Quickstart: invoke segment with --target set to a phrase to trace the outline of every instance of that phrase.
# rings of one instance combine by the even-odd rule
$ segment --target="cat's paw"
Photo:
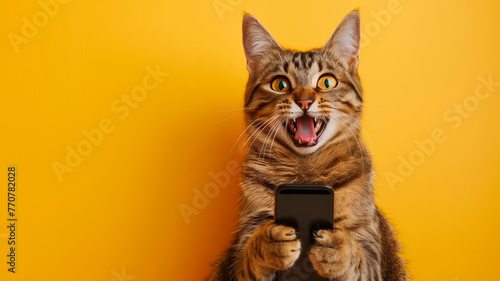
[[[354,242],[348,233],[344,229],[336,228],[333,230],[320,230],[315,233],[315,245],[312,246],[309,253],[309,258],[313,266],[319,275],[324,277],[331,278],[342,275],[348,270],[355,248]]]
[[[264,225],[257,231],[254,245],[255,249],[253,249],[256,254],[260,254],[265,265],[270,268],[278,270],[283,270],[291,267],[299,257],[301,244],[297,237],[295,229],[291,227],[275,224],[272,220]]]

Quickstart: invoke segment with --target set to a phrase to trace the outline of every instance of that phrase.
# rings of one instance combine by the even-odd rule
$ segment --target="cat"
[[[280,184],[322,184],[331,186],[334,190],[334,230],[319,230],[308,255],[317,273],[332,280],[409,280],[405,260],[400,256],[401,246],[391,225],[374,203],[373,187],[374,173],[371,158],[360,136],[360,118],[363,98],[361,86],[357,71],[360,42],[360,21],[359,12],[355,10],[345,16],[327,43],[321,48],[303,52],[286,49],[280,46],[260,22],[253,16],[246,14],[243,19],[243,43],[249,77],[244,98],[244,112],[250,146],[242,167],[242,178],[240,184],[242,192],[238,229],[234,243],[216,264],[209,281],[238,281],[249,280],[270,281],[275,278],[277,270],[285,270],[292,266],[300,254],[300,243],[293,227],[274,224],[274,191]]]

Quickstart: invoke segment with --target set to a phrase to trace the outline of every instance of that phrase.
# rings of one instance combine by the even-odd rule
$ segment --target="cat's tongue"
[[[315,133],[313,118],[309,116],[305,115],[301,116],[296,119],[297,130],[295,134],[295,140],[299,141],[299,137],[302,141],[302,142],[307,143],[311,141],[312,140],[316,140],[317,138],[316,131]]]

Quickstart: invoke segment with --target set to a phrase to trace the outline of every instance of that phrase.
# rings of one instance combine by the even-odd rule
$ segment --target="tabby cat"
[[[314,268],[319,275],[335,280],[408,280],[409,276],[405,268],[405,262],[400,256],[400,245],[390,224],[374,203],[373,186],[374,172],[370,156],[360,137],[360,117],[362,110],[362,91],[357,71],[360,40],[360,20],[358,11],[352,11],[343,19],[330,39],[322,48],[303,52],[283,49],[256,18],[247,14],[243,20],[243,43],[249,75],[244,101],[244,109],[250,146],[243,164],[241,185],[242,193],[239,226],[235,240],[222,259],[217,262],[209,281],[274,280],[277,270],[283,270],[291,267],[300,254],[301,246],[294,229],[274,223],[274,191],[280,184],[325,184],[334,188],[334,230],[321,230],[316,233],[315,243],[308,254]]]

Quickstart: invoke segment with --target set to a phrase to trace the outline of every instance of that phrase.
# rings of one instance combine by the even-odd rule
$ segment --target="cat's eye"
[[[281,92],[287,92],[290,88],[290,83],[286,77],[279,76],[279,77],[274,78],[272,82],[271,83],[271,87],[274,91]]]
[[[329,74],[324,74],[326,75],[321,76],[318,81],[317,83],[317,87],[322,90],[328,90],[333,88],[337,85],[337,81],[333,75]]]

